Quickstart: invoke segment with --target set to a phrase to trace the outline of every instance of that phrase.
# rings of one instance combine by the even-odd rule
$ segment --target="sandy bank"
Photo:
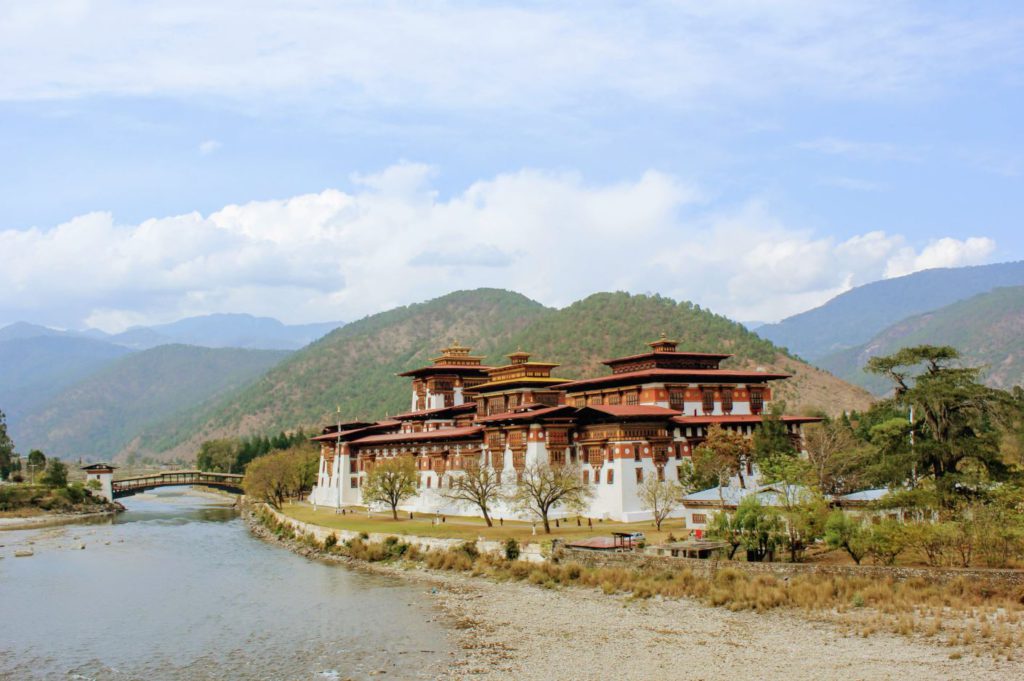
[[[23,517],[8,517],[0,518],[0,531],[7,530],[17,530],[30,529],[76,523],[86,520],[108,517],[113,517],[121,510],[109,510],[97,512],[83,513],[42,514]]]

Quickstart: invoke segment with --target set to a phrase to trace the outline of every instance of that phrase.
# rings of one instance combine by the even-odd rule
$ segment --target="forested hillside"
[[[17,329],[8,326],[9,339],[0,341],[0,409],[7,414],[9,423],[14,429],[24,416],[59,393],[63,389],[129,352],[126,348],[97,340],[47,333],[45,327],[35,327],[33,334],[13,333],[18,329],[27,333],[29,325],[16,325]]]
[[[982,379],[990,386],[1005,389],[1024,384],[1024,286],[1002,288],[964,300],[931,312],[911,317],[889,327],[863,345],[828,355],[817,361],[818,365],[846,380],[864,387],[877,394],[884,394],[891,385],[881,377],[863,372],[863,368],[872,356],[891,354],[903,347],[925,344],[954,346],[959,350],[968,366],[986,366]]]
[[[866,343],[889,326],[911,316],[930,311],[999,287],[1024,285],[1024,261],[971,267],[931,269],[896,278],[883,280],[857,287],[834,298],[818,308],[790,317],[778,323],[758,327],[757,334],[811,361],[829,354]]]
[[[235,389],[249,382],[286,357],[288,352],[238,349],[214,349],[180,345],[167,345],[123,357],[65,389],[12,426],[12,435],[20,450],[39,448],[47,453],[65,458],[108,459],[128,446],[144,428],[184,409]]]
[[[371,419],[409,409],[409,381],[395,377],[396,373],[427,364],[442,346],[454,340],[471,346],[491,364],[505,363],[504,354],[520,347],[539,360],[562,363],[557,373],[568,378],[595,376],[606,371],[600,360],[645,351],[645,344],[663,332],[680,339],[682,348],[700,351],[724,350],[738,355],[729,364],[787,370],[798,374],[785,394],[794,406],[819,407],[831,410],[844,407],[864,408],[870,400],[867,394],[785,355],[739,324],[688,303],[679,303],[663,297],[610,293],[596,294],[561,310],[549,309],[517,293],[492,289],[456,292],[434,300],[374,315],[345,326],[294,355],[245,388],[151,428],[131,450],[143,455],[184,456],[195,452],[200,442],[216,437],[248,435],[322,426],[339,406],[345,419]]]

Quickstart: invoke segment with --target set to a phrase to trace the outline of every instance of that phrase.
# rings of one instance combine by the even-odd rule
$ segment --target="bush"
[[[324,550],[329,551],[333,549],[337,545],[338,541],[337,535],[332,533],[324,540],[323,545]]]
[[[519,542],[514,537],[510,537],[505,541],[504,550],[505,558],[510,561],[513,561],[518,559],[521,553]]]

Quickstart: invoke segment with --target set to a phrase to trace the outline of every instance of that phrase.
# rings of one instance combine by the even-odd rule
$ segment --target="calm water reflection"
[[[425,588],[309,561],[284,550],[251,538],[235,511],[219,502],[173,490],[125,500],[129,510],[112,522],[0,533],[0,679],[363,679],[384,668],[391,679],[434,678],[450,658],[445,630],[434,618]],[[13,558],[14,551],[29,544],[36,554],[29,558]]]

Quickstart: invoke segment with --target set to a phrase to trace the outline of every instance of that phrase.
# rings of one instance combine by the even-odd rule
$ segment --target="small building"
[[[708,559],[720,552],[729,549],[731,545],[727,542],[698,539],[673,542],[646,547],[644,552],[649,555],[704,559]]]
[[[117,468],[110,464],[102,462],[91,464],[80,468],[86,473],[86,486],[90,482],[95,480],[99,485],[98,493],[109,501],[113,501],[113,490],[112,483],[113,471]]]

